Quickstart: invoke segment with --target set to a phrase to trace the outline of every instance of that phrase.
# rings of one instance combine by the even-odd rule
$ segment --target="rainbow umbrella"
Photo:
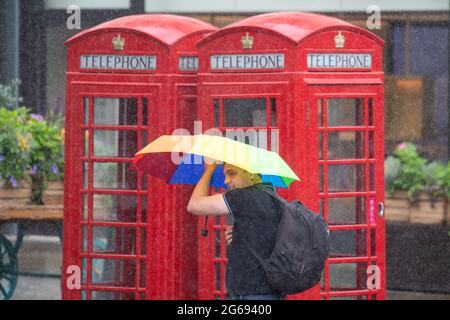
[[[224,183],[223,162],[231,164],[253,173],[260,173],[263,182],[271,182],[273,186],[286,188],[295,180],[300,180],[288,165],[277,153],[253,146],[224,137],[199,134],[201,135],[165,135],[161,136],[136,153],[133,163],[135,169],[163,180],[170,184],[190,184],[195,185],[201,177],[204,171],[204,157],[216,160],[218,164],[213,174],[210,185],[219,188],[227,188]]]

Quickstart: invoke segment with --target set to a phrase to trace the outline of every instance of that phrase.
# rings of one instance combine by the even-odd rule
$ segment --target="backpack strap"
[[[255,185],[256,188],[262,191],[263,191],[272,197],[278,200],[284,204],[284,205],[288,204],[288,201],[287,201],[283,198],[274,192],[272,192],[259,185]],[[247,247],[251,252],[257,259],[259,261],[263,268],[264,269],[265,264],[264,260],[253,248],[248,242],[245,237],[242,237],[243,241]]]
[[[285,205],[287,205],[289,202],[277,194],[278,193],[272,192],[259,185],[255,185],[256,188],[260,190],[265,192],[267,194],[283,203]]]

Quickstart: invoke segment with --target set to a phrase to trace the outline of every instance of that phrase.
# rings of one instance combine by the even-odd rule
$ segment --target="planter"
[[[5,207],[13,205],[26,205],[30,203],[31,193],[31,184],[27,181],[24,180],[19,182],[17,187],[15,189],[11,186],[7,185],[1,188],[0,189],[0,205]]]
[[[450,282],[445,280],[450,279],[450,237],[447,222],[449,221],[448,202],[442,199],[432,202],[426,194],[420,195],[418,201],[413,203],[407,198],[406,192],[396,192],[392,194],[386,193],[385,202],[386,212],[385,216],[386,222],[386,266],[387,288],[391,290],[421,291],[441,293],[450,293]]]
[[[9,186],[5,186],[0,189],[0,206],[5,207],[27,205],[31,204],[31,194],[32,192],[31,183],[27,181],[21,181],[16,188]],[[43,204],[48,205],[63,205],[64,189],[64,185],[63,181],[50,181],[46,190],[44,190],[42,197]]]
[[[43,193],[42,200],[45,205],[63,205],[64,193],[64,182],[62,181],[49,181],[48,184],[47,188]]]
[[[423,224],[446,224],[450,218],[449,216],[448,201],[445,199],[438,199],[435,201],[430,201],[428,194],[421,194],[417,202],[411,202],[408,198],[406,192],[396,192],[392,194],[386,193],[385,201],[386,213],[386,220],[392,222],[403,222]]]

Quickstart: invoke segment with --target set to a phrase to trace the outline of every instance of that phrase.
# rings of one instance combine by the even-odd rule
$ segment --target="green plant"
[[[391,193],[395,191],[406,191],[410,200],[416,200],[421,192],[427,192],[431,198],[441,197],[450,198],[450,162],[444,165],[436,161],[431,162],[418,154],[416,146],[411,143],[402,143],[396,147],[392,156],[387,157],[385,161],[385,180],[387,184],[387,190]]]
[[[57,126],[47,123],[42,116],[30,114],[27,123],[27,130],[31,135],[29,163],[31,169],[32,191],[32,203],[38,204],[42,204],[42,193],[46,189],[48,180],[57,180],[63,178],[63,145],[60,130]]]
[[[26,108],[19,108],[15,110],[9,110],[5,108],[0,108],[0,184],[9,187],[17,187],[20,180],[31,178],[32,186],[31,202],[35,204],[42,204],[42,195],[47,186],[47,182],[51,180],[59,180],[63,178],[63,174],[64,162],[62,137],[61,130],[55,126],[47,123],[41,116],[30,114]]]
[[[56,107],[49,112],[50,121],[46,121],[41,115],[33,114],[25,107],[15,108],[23,100],[18,94],[18,88],[20,81],[16,80],[7,85],[0,85],[0,185],[16,187],[20,180],[31,178],[32,186],[32,203],[42,204],[42,193],[46,189],[48,180],[58,180],[63,178],[64,157],[63,140],[64,131],[62,127],[64,120],[61,104],[61,99],[57,101]]]
[[[12,80],[9,85],[4,85],[0,84],[0,107],[3,107],[9,110],[12,110],[21,105],[23,99],[19,96],[19,92],[20,80]]]
[[[8,187],[17,187],[18,183],[26,176],[26,171],[29,166],[29,162],[31,135],[26,129],[28,114],[27,109],[22,107],[14,110],[9,110],[6,108],[0,106],[0,185],[4,185]]]

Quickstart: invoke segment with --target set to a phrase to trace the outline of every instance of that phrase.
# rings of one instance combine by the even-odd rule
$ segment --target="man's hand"
[[[216,194],[209,196],[209,185],[214,171],[217,165],[215,161],[212,160],[205,157],[205,171],[194,189],[189,202],[187,209],[190,213],[198,215],[222,215],[230,213],[228,207],[225,202],[224,198],[222,194]],[[207,159],[211,161],[206,161]]]
[[[229,225],[225,231],[225,234],[226,244],[229,245],[232,243],[232,239],[233,227],[230,226]]]
[[[213,172],[215,169],[217,165],[216,161],[212,159],[205,157],[204,158],[204,164],[205,172]]]

